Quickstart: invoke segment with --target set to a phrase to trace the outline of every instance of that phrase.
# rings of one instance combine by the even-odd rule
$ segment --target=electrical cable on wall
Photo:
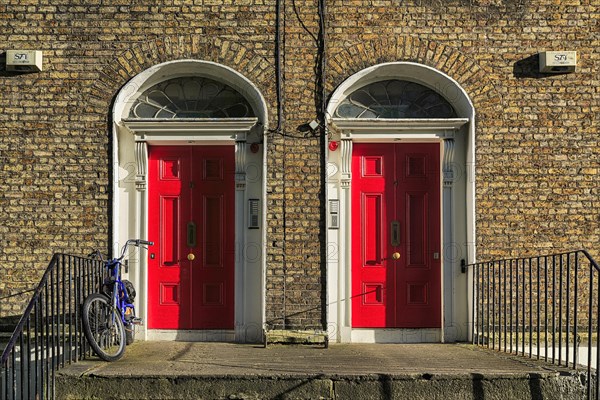
[[[277,113],[277,125],[274,133],[282,136],[283,143],[282,172],[283,189],[282,210],[283,216],[282,221],[283,225],[282,258],[283,277],[282,292],[282,314],[281,318],[284,330],[286,327],[286,280],[287,272],[286,249],[286,239],[287,235],[286,228],[286,198],[285,194],[286,190],[285,180],[286,159],[285,148],[285,135],[283,131],[283,115],[284,111],[283,98],[283,85],[284,79],[283,75],[282,60],[283,56],[282,51],[283,42],[282,33],[282,0],[276,0],[276,28],[275,37],[276,79]]]
[[[305,139],[306,135],[291,135],[284,132],[285,119],[284,114],[285,110],[284,89],[285,77],[283,63],[284,59],[285,33],[285,5],[284,0],[276,0],[275,60],[276,80],[277,112],[277,127],[270,132],[282,136],[282,189],[283,193],[282,204],[283,213],[282,220],[283,225],[282,258],[283,273],[282,294],[283,299],[282,310],[283,329],[287,329],[287,312],[286,308],[287,288],[287,260],[286,253],[287,223],[286,212],[287,208],[286,193],[286,138]],[[320,129],[316,130],[315,134],[321,133],[322,141],[326,132],[325,124],[326,104],[325,76],[326,60],[325,52],[326,44],[326,28],[325,24],[326,12],[325,0],[318,0],[318,31],[317,35],[310,31],[300,16],[295,0],[292,0],[293,11],[300,25],[315,42],[316,50],[315,64],[313,70],[315,74],[314,89],[315,108]]]

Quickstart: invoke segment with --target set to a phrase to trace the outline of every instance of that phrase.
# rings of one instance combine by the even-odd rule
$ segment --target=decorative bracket
[[[245,190],[246,188],[246,135],[240,135],[244,139],[238,138],[235,143],[235,186],[236,190],[241,191]]]
[[[443,168],[443,181],[444,187],[451,187],[453,184],[455,179],[454,162],[454,152],[455,142],[453,138],[444,140],[444,145]]]
[[[146,141],[136,141],[135,146],[134,153],[136,165],[135,186],[138,191],[143,192],[146,190],[147,184],[148,150]]]
[[[350,187],[352,176],[352,153],[353,145],[352,138],[348,135],[344,135],[341,139],[341,187],[345,189],[349,189]]]

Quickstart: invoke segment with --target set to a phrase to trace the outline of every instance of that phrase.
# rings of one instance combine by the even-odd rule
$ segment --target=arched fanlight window
[[[353,92],[342,101],[335,111],[335,117],[342,118],[404,119],[435,118],[456,118],[456,113],[450,103],[432,89],[414,82],[399,80],[384,80],[367,85]]]
[[[161,82],[142,93],[130,109],[129,118],[150,119],[222,118],[234,118],[255,117],[254,113],[249,103],[241,94],[231,87],[223,83],[208,78],[196,77],[182,77]]]

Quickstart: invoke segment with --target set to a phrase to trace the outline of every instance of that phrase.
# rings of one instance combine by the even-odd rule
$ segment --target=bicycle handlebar
[[[131,243],[135,246],[146,245],[150,246],[154,245],[154,242],[140,239],[129,239],[122,248],[121,255],[118,259],[119,260],[123,259],[127,248]]]
[[[149,246],[153,246],[155,242],[139,239],[129,239],[122,248],[120,257],[112,260],[121,261],[124,257],[126,251],[129,245],[133,245],[137,247],[141,245]],[[105,261],[102,256],[99,250],[95,250],[95,251],[91,253],[87,256],[88,258],[97,257],[100,261]]]
[[[126,242],[126,245],[133,244],[134,246],[145,245],[149,245],[151,246],[155,243],[150,241],[139,239],[131,239]]]

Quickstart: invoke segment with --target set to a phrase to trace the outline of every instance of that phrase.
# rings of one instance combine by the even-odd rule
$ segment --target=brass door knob
[[[392,259],[396,260],[400,259],[401,256],[400,253],[396,252],[395,251],[392,255]]]
[[[195,259],[195,255],[191,253],[190,252],[187,256],[187,258],[189,261],[193,261]]]

